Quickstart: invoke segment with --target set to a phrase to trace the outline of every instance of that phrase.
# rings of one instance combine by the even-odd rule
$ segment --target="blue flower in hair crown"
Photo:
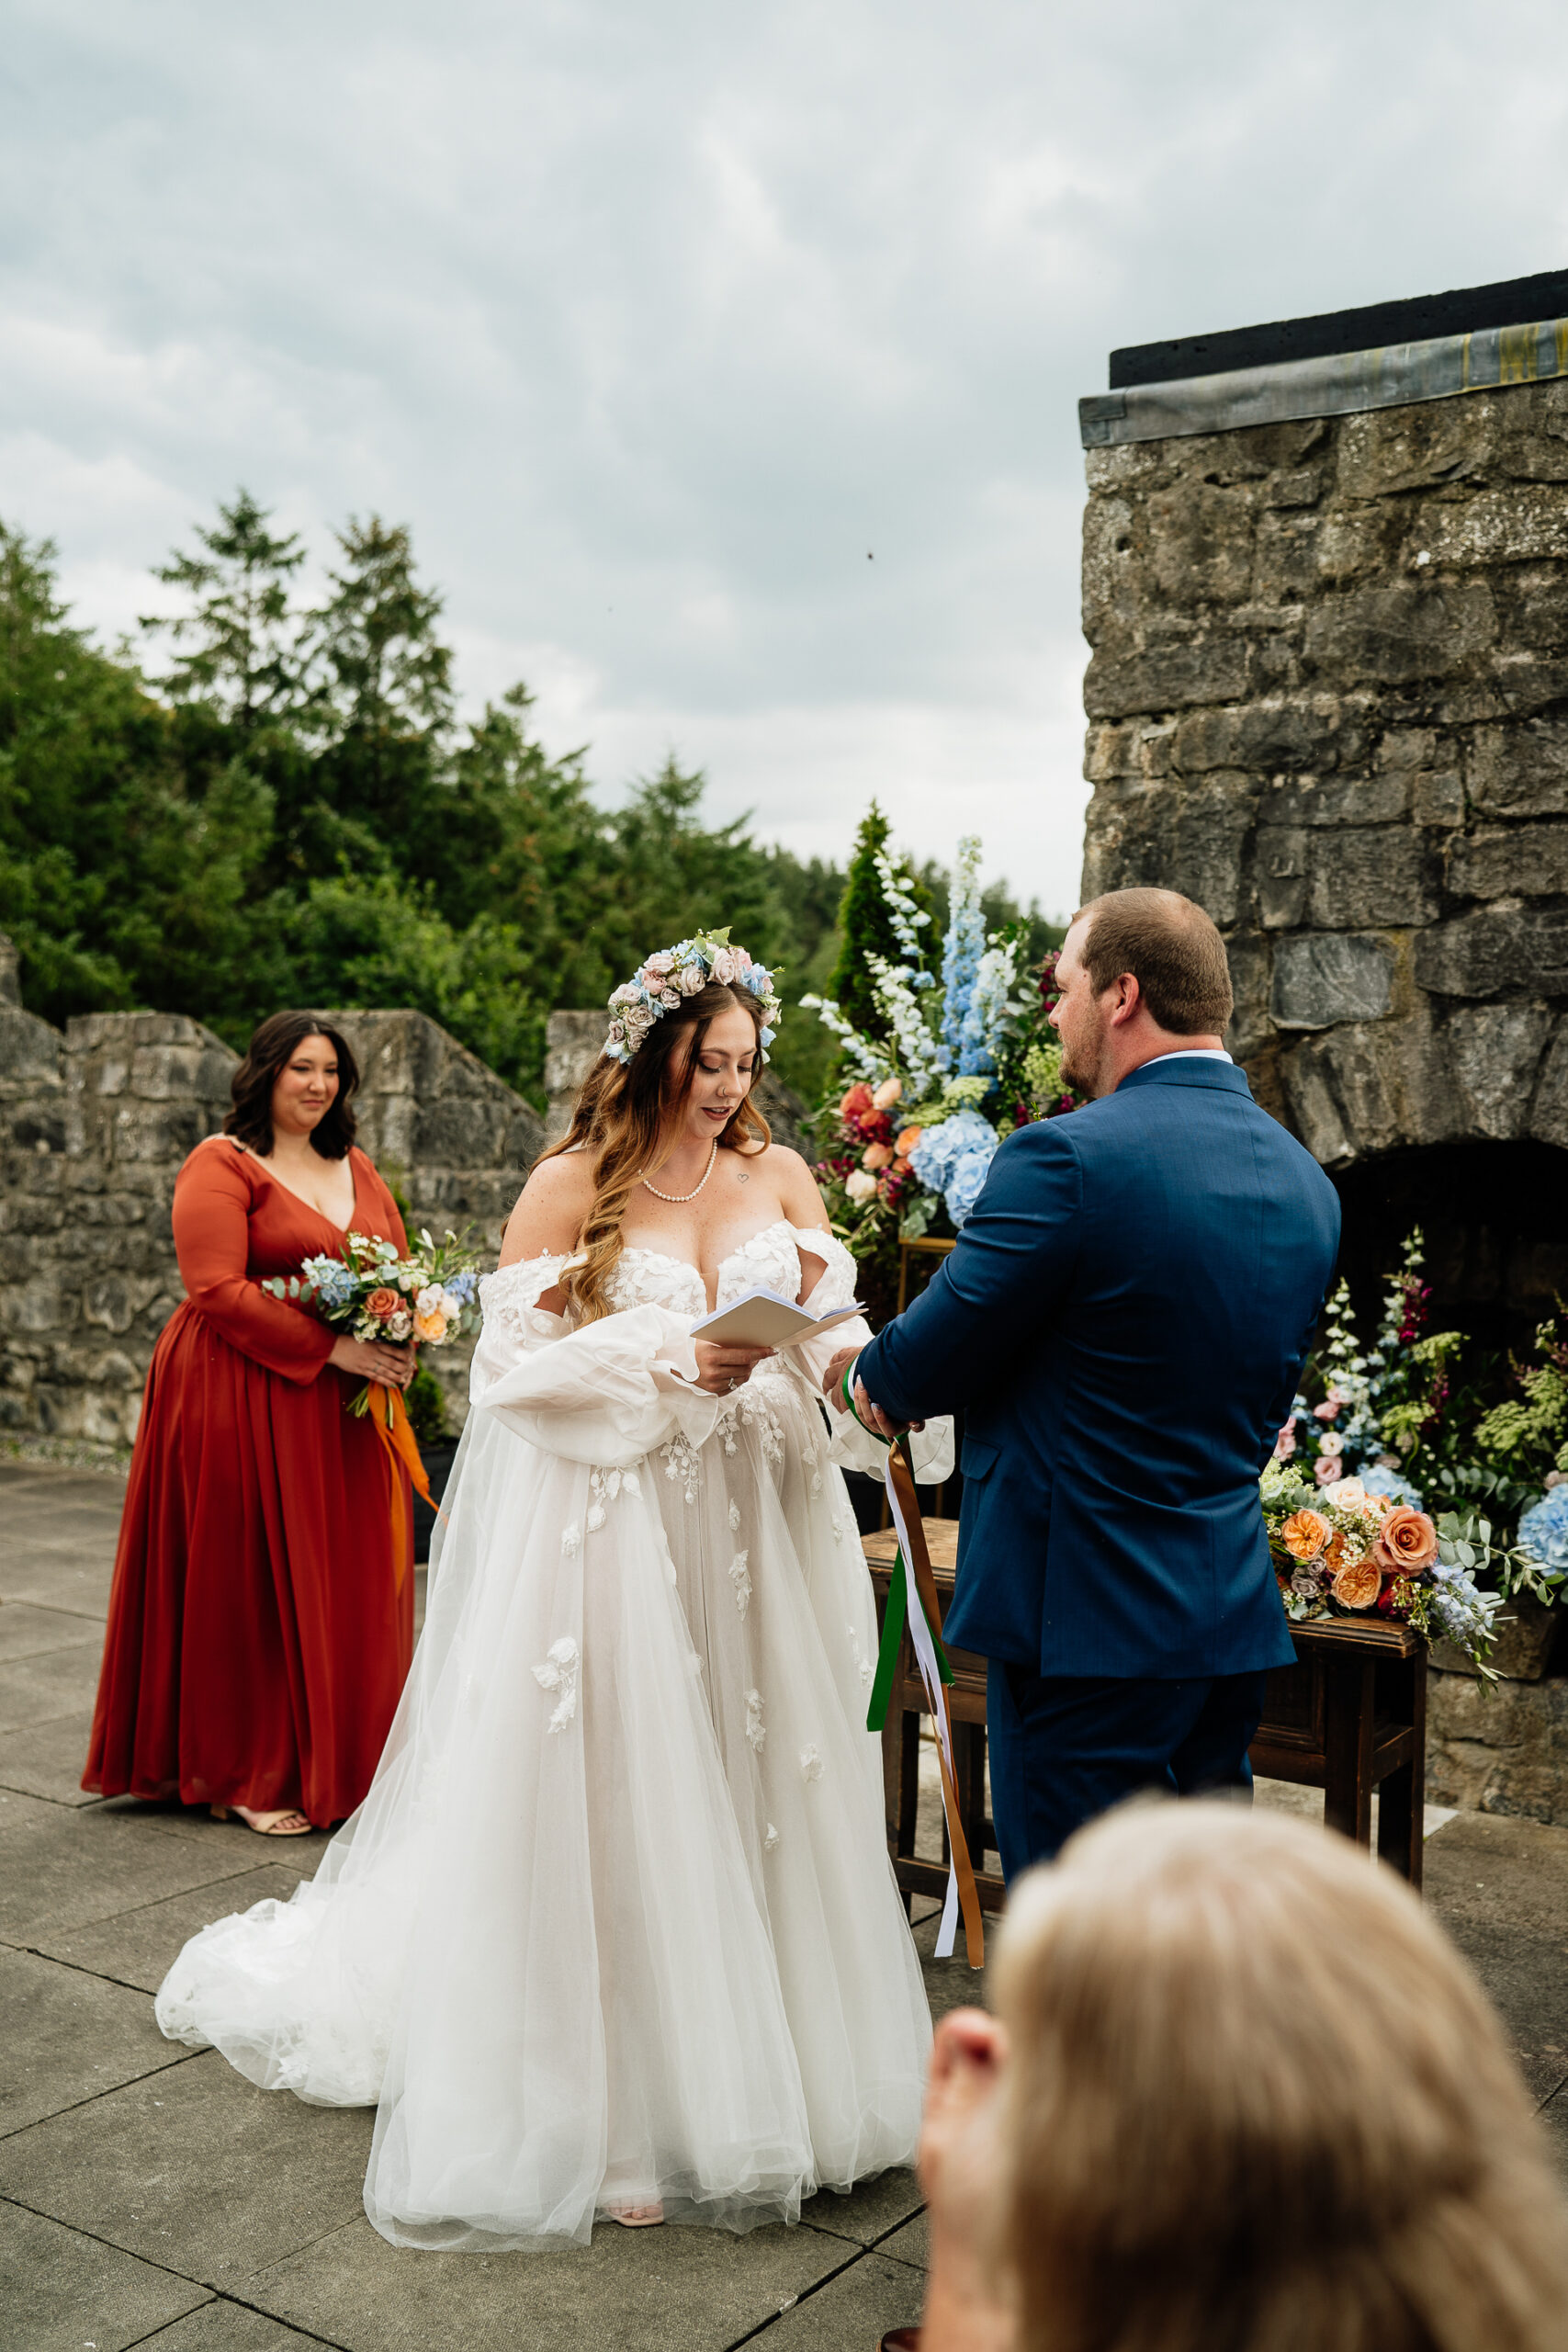
[[[657,1021],[713,981],[746,989],[761,1005],[763,1023],[760,1036],[764,1062],[783,1013],[773,973],[755,962],[744,948],[730,944],[728,925],[724,930],[701,933],[649,956],[629,981],[617,988],[607,1001],[613,1016],[603,1053],[627,1067]]]

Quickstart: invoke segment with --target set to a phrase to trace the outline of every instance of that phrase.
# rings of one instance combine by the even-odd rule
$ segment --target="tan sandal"
[[[604,2209],[605,2216],[621,2226],[628,2228],[643,2228],[662,2225],[665,2218],[661,2200],[656,2200],[650,2205],[628,2204],[621,2207],[608,2206]]]
[[[235,1817],[256,1835],[293,1837],[310,1833],[314,1826],[295,1807],[269,1815],[238,1805],[230,1806],[214,1804],[209,1808],[212,1819],[222,1823]]]

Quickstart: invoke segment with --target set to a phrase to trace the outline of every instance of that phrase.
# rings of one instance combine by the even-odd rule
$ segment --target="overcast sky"
[[[329,526],[353,511],[411,524],[424,573],[442,590],[468,704],[524,676],[550,749],[590,743],[590,773],[611,795],[671,749],[709,774],[714,815],[753,810],[759,834],[840,857],[873,792],[916,852],[947,856],[960,829],[982,831],[987,868],[1055,910],[1075,902],[1082,820],[1077,395],[1103,388],[1110,347],[1568,265],[1568,22],[1561,0],[1133,1],[1096,8],[1057,0],[5,0],[0,61],[0,516],[56,540],[78,616],[111,635],[148,607],[147,569],[242,481],[324,553]]]

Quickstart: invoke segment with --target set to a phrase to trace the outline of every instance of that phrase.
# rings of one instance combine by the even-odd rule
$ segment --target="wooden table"
[[[1422,1881],[1427,1674],[1427,1645],[1408,1626],[1358,1616],[1292,1626],[1298,1662],[1268,1676],[1264,1715],[1249,1752],[1256,1773],[1325,1791],[1325,1824],[1370,1847],[1373,1790],[1379,1792],[1378,1855],[1416,1888]],[[926,1695],[906,1632],[882,1738],[887,1838],[897,1883],[908,1899],[917,1893],[942,1898],[947,1881],[945,1824],[941,1864],[915,1856],[920,1718],[927,1711]],[[983,1908],[998,1911],[1005,1902],[1005,1883],[979,1867],[996,1835],[986,1811],[986,1660],[975,1654],[949,1649],[955,1678],[950,1692],[958,1800]],[[936,1588],[944,1613],[953,1593],[958,1523],[953,1520],[928,1516],[925,1524]],[[896,1534],[886,1530],[863,1538],[881,1619],[897,1548]]]

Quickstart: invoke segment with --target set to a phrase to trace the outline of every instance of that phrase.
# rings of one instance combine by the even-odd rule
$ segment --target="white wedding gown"
[[[186,1945],[160,1990],[155,2013],[169,2038],[218,2048],[250,2080],[321,2104],[378,2104],[364,2204],[378,2231],[398,2245],[488,2249],[586,2242],[597,2210],[661,2197],[669,2218],[741,2227],[797,2214],[802,2197],[913,2161],[931,2029],[921,1976],[886,1856],[879,1744],[863,1727],[876,1631],[873,1599],[838,1458],[864,1438],[828,1427],[807,1367],[775,1356],[725,1399],[694,1390],[690,1326],[707,1303],[695,1269],[652,1250],[626,1249],[615,1272],[618,1312],[579,1329],[536,1306],[568,1261],[533,1259],[485,1278],[470,1413],[433,1551],[427,1623],[370,1793],[295,1896],[217,1921]],[[803,1249],[827,1267],[807,1302],[819,1312],[852,1298],[853,1261],[826,1234],[777,1222],[733,1253],[720,1272],[719,1301],[758,1285],[797,1296]]]

